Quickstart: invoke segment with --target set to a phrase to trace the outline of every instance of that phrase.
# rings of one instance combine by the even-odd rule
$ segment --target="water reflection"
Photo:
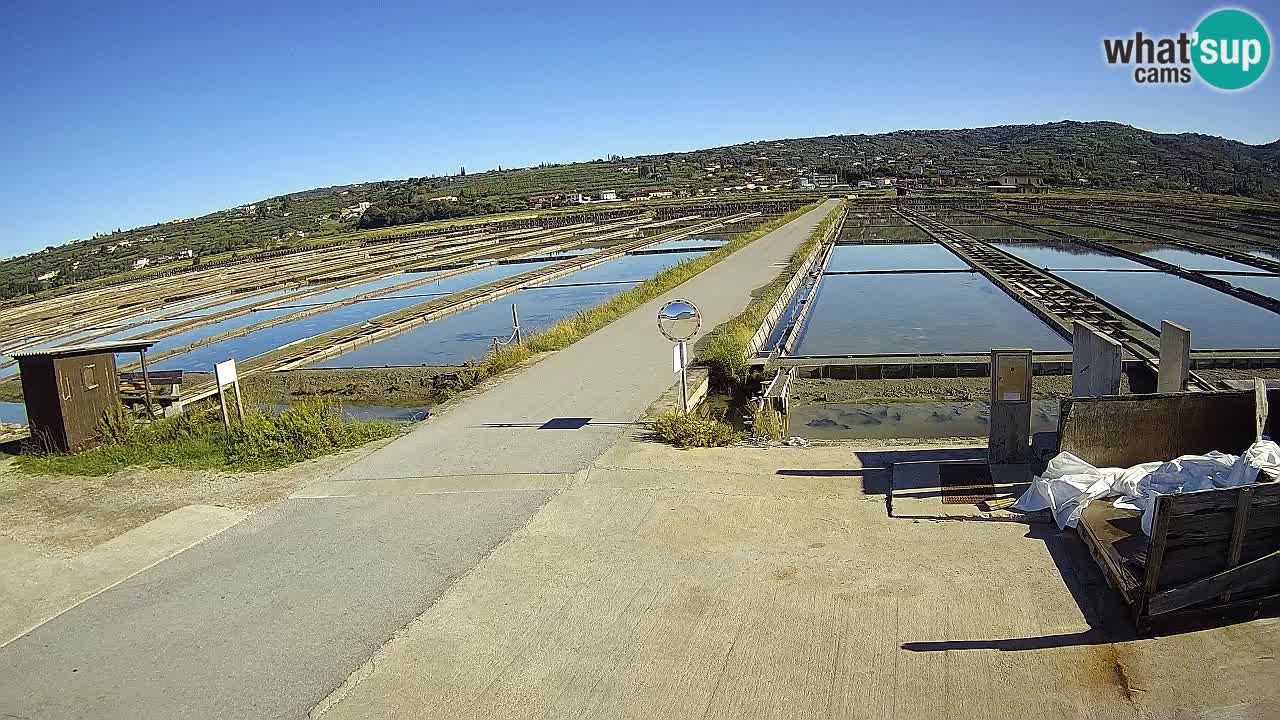
[[[1065,271],[1056,274],[1096,294],[1153,327],[1158,328],[1161,320],[1171,320],[1191,329],[1193,348],[1205,349],[1280,348],[1280,315],[1202,285],[1167,273],[1144,273]]]
[[[243,360],[297,341],[430,300],[427,294],[449,294],[535,269],[550,266],[551,262],[510,265],[492,265],[469,272],[418,285],[404,293],[336,307],[290,322],[253,331],[245,335],[225,339],[158,362],[154,366],[161,370],[208,370],[215,363],[230,358]],[[161,341],[162,346],[174,347],[299,310],[280,307],[275,309],[262,311],[187,332]],[[307,303],[331,301],[358,295],[341,290],[307,299]],[[398,276],[398,283],[406,279]]]
[[[938,243],[925,243],[917,244],[899,243],[895,244],[874,244],[838,245],[834,248],[826,270],[830,272],[880,271],[891,270],[966,270],[970,268],[965,262]]]
[[[533,287],[432,321],[407,332],[356,349],[349,353],[317,363],[312,368],[340,368],[427,365],[458,365],[484,356],[490,349],[495,336],[505,339],[512,333],[511,304],[517,304],[522,330],[526,333],[544,329],[575,313],[600,304],[660,271],[677,263],[696,257],[699,253],[670,253],[654,255],[627,256],[552,280],[544,287]]]
[[[25,406],[23,403],[0,401],[0,423],[7,423],[23,425],[27,424],[27,418]]]
[[[1100,252],[1071,243],[1053,243],[1041,244],[1019,243],[993,243],[993,245],[1039,268],[1145,270],[1148,266],[1117,256]]]

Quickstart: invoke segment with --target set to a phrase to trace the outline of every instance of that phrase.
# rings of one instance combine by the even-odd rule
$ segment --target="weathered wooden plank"
[[[1087,506],[1078,523],[1076,529],[1110,586],[1121,594],[1127,604],[1133,605],[1138,601],[1142,585],[1130,570],[1129,556],[1139,549],[1144,556],[1147,541],[1140,528],[1140,516],[1134,512],[1114,508],[1108,503],[1097,502]]]
[[[1097,466],[1127,467],[1152,460],[1166,460],[1186,454],[1203,454],[1212,450],[1240,453],[1257,438],[1255,394],[1252,390],[1134,396],[1112,396],[1063,399],[1059,423],[1061,451],[1071,452]]]
[[[1164,554],[1165,561],[1157,589],[1174,587],[1227,569],[1233,540],[1240,533],[1238,562],[1249,562],[1280,548],[1280,485],[1266,484],[1166,496],[1161,499],[1170,509]],[[1243,497],[1247,497],[1249,511],[1242,517],[1236,514]],[[1237,531],[1237,518],[1242,525]]]
[[[1188,607],[1208,600],[1229,591],[1242,594],[1250,591],[1280,586],[1280,549],[1265,556],[1198,580],[1153,594],[1148,600],[1148,614],[1157,615]]]
[[[1262,595],[1256,595],[1243,599],[1235,599],[1227,603],[1204,604],[1162,614],[1145,619],[1146,630],[1139,633],[1148,635],[1154,632],[1169,634],[1203,628],[1207,626],[1243,622],[1257,617],[1264,608],[1280,609],[1280,592]]]
[[[1150,598],[1157,589],[1161,572],[1163,567],[1169,527],[1169,517],[1171,505],[1168,501],[1169,496],[1157,496],[1155,501],[1151,541],[1146,568],[1139,614],[1144,615],[1148,614],[1149,602]]]
[[[1163,496],[1172,500],[1172,511],[1178,516],[1188,516],[1214,511],[1226,511],[1233,512],[1236,506],[1235,494],[1240,488],[1225,488]],[[1254,497],[1253,501],[1255,510],[1280,507],[1280,483],[1264,483],[1254,485]]]
[[[1239,565],[1247,530],[1251,502],[1254,488],[1250,487],[1241,488],[1237,496],[1238,499],[1233,530],[1228,552],[1227,567],[1232,568]],[[1229,590],[1220,597],[1221,602],[1229,602],[1233,593]]]

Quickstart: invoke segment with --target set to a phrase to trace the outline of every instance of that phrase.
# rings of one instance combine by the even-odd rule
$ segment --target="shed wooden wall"
[[[67,440],[63,425],[60,397],[52,358],[48,357],[19,358],[20,375],[30,430],[34,441],[52,449],[66,450]]]
[[[105,413],[114,408],[119,401],[119,384],[113,352],[57,358],[54,362],[65,430],[67,450],[76,451],[95,445],[99,440],[99,425]],[[83,368],[94,365],[97,388],[86,389],[82,379]]]

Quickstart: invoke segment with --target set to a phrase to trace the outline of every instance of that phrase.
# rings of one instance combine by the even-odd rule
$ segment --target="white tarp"
[[[1215,451],[1204,455],[1188,455],[1166,462],[1150,462],[1127,468],[1097,468],[1070,453],[1060,453],[1049,462],[1043,475],[1035,478],[1031,486],[1013,505],[1014,509],[1029,512],[1051,509],[1059,528],[1074,527],[1085,507],[1094,499],[1117,496],[1114,507],[1142,510],[1142,528],[1149,536],[1155,496],[1237,486],[1257,482],[1260,471],[1268,476],[1265,480],[1280,480],[1280,446],[1268,440],[1261,440],[1251,445],[1240,457]]]

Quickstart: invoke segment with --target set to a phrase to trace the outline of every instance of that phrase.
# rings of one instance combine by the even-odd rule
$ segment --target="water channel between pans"
[[[240,336],[223,339],[159,361],[153,366],[159,370],[177,370],[208,371],[215,363],[231,358],[242,360],[276,349],[284,345],[418,304],[431,301],[433,295],[445,295],[551,265],[550,262],[502,265],[489,265],[476,270],[421,284],[373,299],[325,309],[305,317],[285,323],[252,331]],[[262,310],[163,340],[162,345],[171,348],[225,332],[307,309],[294,306],[279,306]],[[348,298],[373,290],[367,285],[361,292],[336,291],[304,300],[308,304],[330,302]],[[412,276],[398,275],[395,282],[379,281],[380,288],[384,289],[408,281]]]

